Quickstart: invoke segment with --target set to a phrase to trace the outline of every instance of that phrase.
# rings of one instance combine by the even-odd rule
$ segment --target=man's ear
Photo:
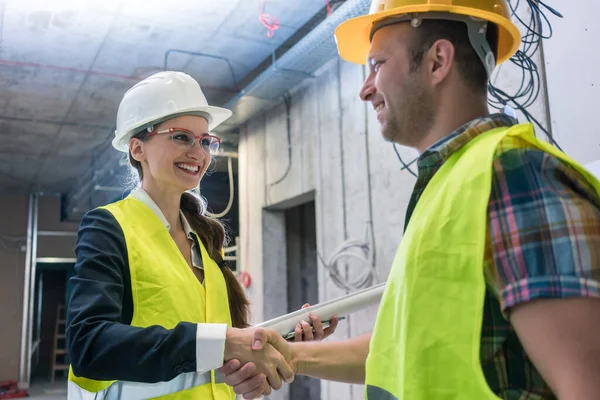
[[[144,149],[143,143],[140,139],[134,138],[129,142],[129,150],[131,155],[133,159],[139,162],[141,162],[145,160],[146,159],[146,155]]]
[[[450,73],[454,63],[455,51],[453,44],[449,41],[445,39],[440,39],[433,44],[428,53],[428,57],[430,61],[429,65],[431,68],[430,72],[432,79],[432,84],[437,85],[444,81]]]

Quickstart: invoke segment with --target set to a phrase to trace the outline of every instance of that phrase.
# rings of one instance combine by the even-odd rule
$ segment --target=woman
[[[113,147],[127,155],[142,184],[123,200],[90,211],[82,218],[76,249],[77,259],[67,317],[67,343],[72,364],[69,373],[69,398],[118,399],[143,399],[163,396],[178,399],[234,399],[234,394],[215,370],[222,366],[224,360],[234,358],[260,365],[271,385],[281,386],[281,376],[292,374],[284,358],[272,347],[261,354],[251,352],[250,345],[254,330],[248,327],[248,300],[231,270],[224,263],[222,249],[225,242],[225,231],[219,222],[203,215],[206,205],[189,190],[197,187],[221,141],[209,132],[232,115],[231,111],[208,105],[198,83],[186,74],[168,71],[155,74],[137,84],[126,93],[120,104]],[[336,324],[324,332],[318,318],[314,318],[315,338],[321,338],[332,333]],[[306,337],[312,339],[312,329],[304,323]]]

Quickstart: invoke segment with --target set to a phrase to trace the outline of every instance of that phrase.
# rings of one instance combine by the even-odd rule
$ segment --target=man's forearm
[[[365,380],[365,364],[369,349],[371,333],[359,337],[341,341],[307,342],[292,343],[290,346],[297,366],[297,374],[309,376],[319,379],[348,383],[363,384]]]

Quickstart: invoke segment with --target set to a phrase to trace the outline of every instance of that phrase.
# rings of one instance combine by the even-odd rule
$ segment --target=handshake
[[[243,395],[244,399],[253,399],[263,395],[269,395],[272,389],[279,390],[282,386],[282,380],[287,383],[291,383],[298,370],[298,361],[292,347],[276,330],[264,328],[248,328],[244,329],[228,328],[227,332],[224,355],[225,363],[219,370],[225,377],[225,383],[233,387],[235,393]],[[336,317],[332,318],[330,326],[324,330],[320,320],[316,315],[310,315],[312,326],[303,321],[296,326],[294,342],[321,340],[331,335],[335,331],[338,321]]]

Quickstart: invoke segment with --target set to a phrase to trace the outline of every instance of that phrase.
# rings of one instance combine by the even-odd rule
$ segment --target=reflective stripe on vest
[[[198,323],[220,323],[232,326],[231,321],[227,288],[223,274],[216,262],[210,257],[202,241],[198,239],[204,270],[204,286],[199,282],[164,225],[153,211],[142,202],[131,196],[103,207],[113,215],[121,227],[125,238],[130,275],[133,306],[133,318],[130,326],[143,327],[158,325],[170,330],[182,321]],[[119,399],[123,400],[149,398],[174,399],[231,400],[235,398],[235,392],[222,381],[212,380],[210,371],[205,374],[189,373],[180,374],[168,382],[149,384],[115,381],[99,381],[75,376],[71,368],[69,372],[69,398]],[[190,359],[195,359],[196,353],[189,355]]]
[[[108,388],[96,393],[90,392],[77,386],[74,382],[68,382],[68,400],[119,400],[123,399],[132,400],[141,400],[153,398],[179,392],[202,385],[207,384],[211,382],[211,372],[202,374],[198,373],[182,373],[172,380],[167,382],[161,382],[152,384],[132,382],[119,381],[112,384]],[[215,373],[215,383],[224,383],[224,376],[219,373]]]
[[[401,242],[389,275],[378,313],[366,365],[365,397],[369,400],[456,400],[489,400],[497,398],[488,385],[480,363],[481,330],[486,286],[483,267],[493,164],[498,146],[502,140],[512,140],[515,148],[537,148],[556,157],[579,172],[600,193],[600,182],[579,164],[547,143],[537,140],[529,123],[506,128],[493,129],[476,137],[450,157],[429,182],[416,207]]]

